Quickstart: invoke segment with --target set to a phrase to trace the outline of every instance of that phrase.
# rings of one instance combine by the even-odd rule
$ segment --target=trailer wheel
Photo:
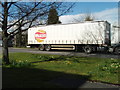
[[[109,52],[109,48],[108,47],[104,47],[104,52],[107,53]]]
[[[92,51],[92,47],[90,46],[85,46],[84,49],[85,53],[90,54]]]
[[[39,45],[38,49],[41,51],[43,51],[45,47],[44,46],[42,43],[41,45]]]
[[[45,49],[46,51],[50,51],[51,49],[51,45],[47,44],[46,46],[45,44]]]
[[[120,47],[116,47],[114,50],[114,54],[120,54]]]

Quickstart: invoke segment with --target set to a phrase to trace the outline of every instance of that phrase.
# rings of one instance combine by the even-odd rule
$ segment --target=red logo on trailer
[[[46,34],[47,36],[46,31],[42,30],[38,30],[35,34],[35,39],[39,42],[43,42],[44,40],[45,38],[46,40]]]

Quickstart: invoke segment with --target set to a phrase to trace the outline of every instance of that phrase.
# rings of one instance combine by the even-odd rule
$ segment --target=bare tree
[[[89,11],[86,11],[86,13],[81,15],[76,19],[77,18],[73,18],[74,21],[72,22],[77,22],[78,23],[84,21],[94,21],[95,19],[94,15]]]
[[[59,14],[62,15],[64,12],[64,14],[70,10],[70,7],[71,9],[73,5],[72,3],[68,5],[63,3],[61,2],[62,3],[54,2],[41,2],[43,1],[37,2],[18,2],[21,0],[19,0],[15,2],[7,2],[7,0],[4,1],[6,2],[1,2],[0,0],[0,6],[2,9],[2,11],[0,13],[0,24],[2,31],[3,48],[3,57],[2,59],[5,64],[9,64],[11,62],[9,62],[8,45],[8,40],[11,36],[11,35],[13,36],[17,34],[18,32],[22,32],[28,30],[28,28],[32,27],[33,26],[35,21],[42,18],[42,17],[46,18],[50,8],[52,5],[56,4],[57,8],[60,8],[60,9],[65,11]],[[65,8],[63,7],[67,5],[67,8]],[[62,6],[63,8],[61,8]],[[14,28],[15,26],[16,28]],[[9,31],[9,35],[8,33]],[[8,23],[9,22],[11,23]],[[16,26],[17,24],[17,27]],[[11,30],[12,29],[14,30]]]

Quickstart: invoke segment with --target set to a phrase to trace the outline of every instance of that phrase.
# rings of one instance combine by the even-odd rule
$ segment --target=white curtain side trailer
[[[73,47],[73,49],[78,50],[82,49],[81,48],[86,52],[88,52],[95,51],[97,47],[105,46],[109,46],[111,43],[111,37],[110,24],[106,21],[88,21],[86,22],[79,23],[73,24],[62,24],[46,25],[35,27],[29,28],[28,31],[28,44],[32,46],[36,46],[39,47],[40,50],[49,50],[55,48],[66,48]]]

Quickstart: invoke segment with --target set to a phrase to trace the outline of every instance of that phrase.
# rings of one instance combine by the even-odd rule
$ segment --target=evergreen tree
[[[56,24],[61,23],[59,20],[58,12],[57,11],[55,7],[51,7],[51,9],[49,11],[47,24]]]

